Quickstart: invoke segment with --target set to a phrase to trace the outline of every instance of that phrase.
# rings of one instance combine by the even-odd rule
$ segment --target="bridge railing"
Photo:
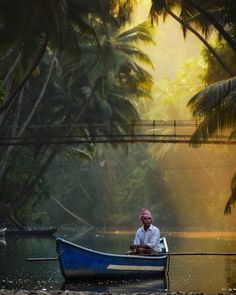
[[[141,120],[143,121],[131,122],[129,124],[110,121],[99,123],[80,123],[68,125],[49,125],[45,124],[41,125],[29,125],[25,131],[23,136],[8,137],[6,136],[0,136],[0,145],[12,145],[43,144],[70,144],[93,143],[111,143],[128,142],[132,143],[139,142],[187,143],[189,143],[191,136],[196,128],[199,124],[199,122],[195,120]],[[216,134],[208,139],[207,143],[228,143],[228,140],[227,134]],[[234,144],[233,140],[228,144]],[[22,126],[18,126],[19,131]],[[65,132],[69,130],[71,132]]]

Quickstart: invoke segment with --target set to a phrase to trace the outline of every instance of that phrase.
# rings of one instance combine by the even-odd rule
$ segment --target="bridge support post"
[[[176,141],[176,120],[174,120],[174,137]]]

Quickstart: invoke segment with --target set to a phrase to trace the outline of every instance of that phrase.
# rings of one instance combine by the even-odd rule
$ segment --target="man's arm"
[[[146,255],[151,254],[151,249],[148,245],[142,244],[144,245],[134,245],[136,244],[130,246],[132,247],[130,247],[131,251],[130,254],[135,254]]]

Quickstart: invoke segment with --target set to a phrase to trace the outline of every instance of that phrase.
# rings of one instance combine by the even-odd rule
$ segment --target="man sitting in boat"
[[[130,246],[131,251],[129,251],[129,254],[153,255],[157,254],[161,252],[160,239],[160,231],[156,226],[152,225],[152,215],[150,211],[146,209],[142,209],[140,215],[140,220],[143,224],[143,226],[136,231],[134,242],[135,243]]]

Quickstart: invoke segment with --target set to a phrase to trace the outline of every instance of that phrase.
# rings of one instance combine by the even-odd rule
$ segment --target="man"
[[[137,230],[135,237],[134,244],[130,246],[131,252],[130,250],[129,254],[142,254],[140,255],[148,254],[153,255],[157,254],[161,252],[160,239],[160,230],[156,227],[152,225],[152,216],[150,211],[146,209],[142,209],[140,215],[140,219],[143,224],[143,226]]]

